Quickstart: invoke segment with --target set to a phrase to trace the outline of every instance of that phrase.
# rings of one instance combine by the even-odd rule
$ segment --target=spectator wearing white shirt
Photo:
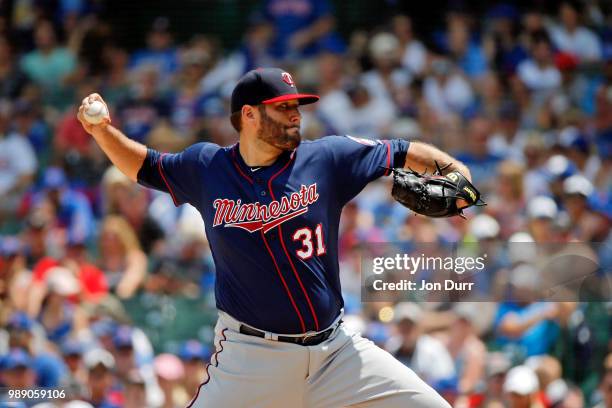
[[[432,74],[425,79],[423,91],[426,102],[439,116],[444,117],[454,113],[459,115],[474,103],[474,93],[469,83],[464,77],[457,73],[453,72],[453,65],[449,60],[442,58],[433,61],[431,65]]]
[[[361,84],[357,84],[348,89],[348,93],[351,103],[351,118],[349,124],[349,133],[363,137],[374,139],[382,138],[387,135],[396,116],[395,113],[394,105],[386,99],[380,98],[373,98],[366,87]]]
[[[351,101],[344,89],[344,85],[346,78],[344,71],[344,61],[340,55],[327,52],[323,52],[317,58],[317,74],[319,80],[318,93],[321,97],[316,107],[317,114],[333,134],[345,134],[350,133],[352,114],[352,106]]]
[[[369,44],[369,52],[374,68],[362,75],[361,81],[368,90],[369,94],[374,98],[386,99],[388,103],[393,104],[397,93],[401,90],[409,85],[411,81],[411,76],[409,72],[400,66],[400,43],[396,36],[387,32],[381,32],[372,37]]]
[[[401,362],[408,366],[424,380],[435,388],[442,386],[446,382],[456,379],[456,374],[453,361],[450,354],[441,341],[433,337],[423,333],[420,324],[424,312],[417,304],[406,302],[397,304],[394,310],[394,321],[399,335],[390,338],[385,348]]]
[[[423,72],[425,68],[427,60],[427,49],[422,43],[414,37],[412,22],[409,16],[402,15],[398,15],[392,18],[393,31],[400,43],[401,57],[401,62],[402,66],[408,69],[414,76],[420,76]]]
[[[28,140],[23,136],[17,133],[10,131],[10,120],[12,113],[12,105],[7,101],[0,101],[0,196],[2,196],[2,200],[0,200],[0,220],[4,217],[9,217],[15,212],[26,189],[32,183],[37,166],[37,161],[36,156],[32,147]]]
[[[558,88],[561,84],[561,75],[554,63],[552,44],[548,36],[545,31],[538,31],[532,34],[531,41],[530,58],[520,63],[517,70],[519,78],[530,91],[548,93]]]
[[[550,26],[549,32],[554,45],[560,50],[571,54],[575,56],[582,62],[590,62],[600,60],[602,55],[601,47],[601,41],[594,32],[579,24],[580,10],[579,4],[573,1],[563,1],[559,7],[559,16],[561,24]]]

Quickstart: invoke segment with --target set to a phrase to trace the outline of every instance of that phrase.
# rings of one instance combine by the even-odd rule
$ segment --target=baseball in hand
[[[93,101],[89,106],[84,112],[83,116],[88,123],[93,124],[98,124],[102,122],[104,118],[108,113],[106,106],[102,102],[98,101]]]

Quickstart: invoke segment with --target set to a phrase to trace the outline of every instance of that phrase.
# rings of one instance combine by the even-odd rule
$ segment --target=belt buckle
[[[319,334],[315,331],[307,331],[301,338],[301,340],[302,344],[306,343],[310,338],[314,337]]]

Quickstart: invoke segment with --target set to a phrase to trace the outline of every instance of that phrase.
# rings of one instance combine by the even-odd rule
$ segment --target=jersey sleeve
[[[172,154],[159,152],[149,149],[145,160],[137,175],[138,183],[144,186],[165,192],[170,194],[176,206],[189,202],[193,203],[197,198],[202,187],[202,173],[209,158],[216,149],[210,143],[199,143],[191,146],[179,153]]]
[[[350,136],[331,136],[326,138],[326,145],[332,158],[333,166],[333,173],[341,176],[336,178],[337,182],[337,190],[343,203],[350,201],[370,182],[380,177],[390,175],[390,168],[403,167],[410,142],[401,139],[387,140],[377,140],[363,139]]]

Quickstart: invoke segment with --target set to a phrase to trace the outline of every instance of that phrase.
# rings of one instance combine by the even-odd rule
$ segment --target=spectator
[[[271,48],[271,54],[279,60],[294,61],[298,58],[311,57],[324,50],[339,52],[343,51],[344,45],[339,36],[334,32],[335,18],[331,6],[327,0],[300,0],[296,1],[278,0],[265,0],[262,5],[262,11],[267,21],[271,23],[274,29],[275,35]]]
[[[434,111],[441,120],[454,113],[460,115],[464,113],[471,105],[474,101],[474,94],[469,83],[459,74],[455,72],[452,64],[449,60],[442,58],[437,58],[432,61],[431,66],[431,72],[425,79],[423,87],[423,94],[426,102]]]
[[[273,26],[261,16],[256,14],[251,18],[248,26],[241,46],[229,56],[226,62],[225,69],[231,72],[233,78],[237,80],[245,73],[258,67],[270,66],[274,66],[274,59],[270,52],[271,44],[274,37],[274,33]]]
[[[4,387],[0,393],[0,403],[4,406],[14,406],[14,404],[24,404],[33,405],[35,400],[27,397],[16,399],[20,402],[15,402],[16,398],[12,397],[8,394],[8,390],[12,390],[31,389],[36,385],[35,380],[35,373],[32,369],[32,361],[29,355],[23,350],[19,348],[12,348],[6,356],[1,356],[3,362],[0,368],[0,378]]]
[[[395,118],[393,105],[389,103],[386,99],[374,97],[365,85],[358,83],[348,89],[347,93],[351,102],[350,111],[350,118],[347,129],[349,134],[355,134],[365,138],[374,139],[384,138],[389,133],[392,123]]]
[[[102,223],[100,230],[99,244],[100,252],[100,266],[108,280],[111,291],[121,298],[129,298],[139,289],[143,282],[146,274],[146,256],[142,250],[134,231],[124,218],[117,216],[108,216]]]
[[[212,354],[209,348],[203,346],[198,340],[188,340],[182,344],[178,355],[184,365],[184,372],[185,374],[182,380],[182,383],[188,395],[195,395],[200,385],[202,378],[205,378],[206,366]]]
[[[0,221],[10,217],[14,217],[24,193],[28,186],[32,183],[36,169],[37,161],[35,154],[30,143],[23,135],[10,131],[10,127],[12,114],[12,105],[8,102],[4,101],[0,101],[0,194],[3,198],[0,202]]]
[[[569,383],[562,379],[557,379],[546,387],[546,398],[550,403],[551,406],[555,407],[580,408],[584,408],[584,398],[582,390],[574,384]]]
[[[451,19],[448,24],[447,31],[449,51],[451,57],[455,63],[463,72],[467,76],[472,79],[477,79],[483,75],[487,68],[487,62],[481,46],[470,39],[469,28],[467,22],[463,19]]]
[[[24,90],[28,85],[30,81],[17,64],[16,58],[13,47],[9,39],[6,35],[0,35],[0,99],[9,99],[14,100],[21,96]]]
[[[28,291],[32,277],[30,272],[26,266],[26,261],[21,243],[15,238],[5,238],[0,241],[0,304],[7,308],[12,307],[17,310],[22,311],[27,311]]]
[[[530,91],[538,93],[538,98],[545,97],[558,88],[561,84],[561,75],[554,63],[552,45],[545,31],[536,32],[532,35],[530,51],[530,58],[520,63],[517,69],[519,79]]]
[[[160,121],[168,119],[170,112],[170,108],[166,99],[159,94],[160,77],[155,67],[148,65],[143,65],[133,72],[134,79],[132,82],[132,88],[129,97],[121,101],[117,106],[118,118],[123,125],[126,135],[132,139],[141,142],[145,141],[152,130],[157,126]]]
[[[556,154],[548,158],[544,167],[548,181],[548,191],[553,199],[554,199],[556,204],[562,205],[563,191],[563,181],[577,172],[576,165],[565,156],[560,154]]]
[[[567,210],[571,225],[573,236],[582,242],[588,242],[595,241],[600,242],[606,238],[610,230],[609,219],[592,211],[589,207],[588,198],[593,194],[593,186],[589,180],[579,175],[575,175],[566,179],[563,184],[564,196],[563,202]]]
[[[349,134],[350,130],[353,113],[351,101],[345,90],[347,80],[345,72],[344,62],[341,55],[327,52],[322,52],[317,59],[317,75],[319,79],[318,93],[321,97],[318,104],[316,113],[323,121],[326,126],[332,133],[341,134]]]
[[[82,241],[87,241],[93,235],[94,221],[94,217],[90,203],[84,194],[70,187],[65,172],[60,167],[49,167],[45,172],[43,178],[43,190],[34,194],[32,200],[34,209],[44,209],[48,211],[49,221],[66,239]]]
[[[470,399],[470,406],[479,407],[485,407],[496,406],[493,404],[501,404],[498,406],[503,406],[502,402],[504,399],[504,384],[508,370],[511,368],[511,363],[505,354],[498,352],[490,352],[486,358],[486,366],[485,370],[486,376],[486,386],[483,393],[473,395]]]
[[[484,344],[478,337],[474,321],[476,316],[478,304],[460,303],[453,309],[456,319],[450,327],[448,339],[445,343],[446,348],[453,359],[458,379],[458,391],[460,395],[468,395],[473,393],[478,390],[484,378],[486,355],[486,348]]]
[[[32,282],[28,299],[28,313],[33,316],[37,316],[40,312],[45,297],[49,290],[48,284],[49,272],[54,268],[60,266],[70,269],[79,282],[79,288],[81,295],[81,300],[96,303],[105,297],[108,292],[108,287],[106,279],[102,271],[88,261],[86,252],[82,242],[78,241],[72,241],[66,246],[62,247],[60,257],[55,257],[46,255],[40,258],[33,267],[32,272]],[[40,239],[41,232],[35,232],[36,241]]]
[[[160,406],[163,397],[162,391],[159,387],[153,368],[153,362],[150,353],[150,344],[146,336],[141,330],[126,325],[122,325],[116,328],[112,337],[112,349],[115,356],[116,363],[114,372],[118,379],[124,383],[132,385],[133,397],[136,399],[143,397],[139,394],[143,392],[147,406]]]
[[[362,75],[360,81],[367,89],[373,99],[379,99],[385,102],[391,112],[395,112],[395,104],[396,98],[401,89],[407,87],[411,81],[411,77],[409,72],[401,67],[400,62],[401,52],[399,40],[393,34],[386,32],[381,32],[372,37],[369,43],[369,55],[372,62],[373,68]]]
[[[32,319],[22,312],[18,312],[11,315],[7,324],[8,336],[8,344],[9,348],[19,348],[25,351],[28,355],[29,366],[35,373],[35,382],[37,387],[58,387],[67,369],[57,355],[46,351],[47,344],[44,331]]]
[[[524,196],[524,188],[523,183],[525,170],[521,164],[508,160],[500,163],[498,167],[498,183],[496,186],[496,193],[488,204],[487,211],[493,215],[500,223],[501,227],[501,237],[506,240],[510,235],[523,229],[524,225],[524,216],[526,203]]]
[[[506,394],[509,408],[544,408],[544,406],[537,396],[539,386],[537,377],[533,371],[528,366],[518,366],[511,369],[508,373],[505,380],[503,388]]]
[[[198,86],[202,80],[206,71],[211,63],[210,57],[202,51],[197,49],[190,49],[182,55],[182,65],[178,75],[178,82],[172,96],[170,116],[170,122],[173,127],[178,133],[174,144],[167,145],[167,150],[175,151],[179,151],[192,144],[199,129],[200,125],[198,117],[202,109],[201,105],[203,101],[202,95]]]
[[[73,338],[69,338],[64,341],[60,348],[64,362],[68,369],[68,373],[62,380],[61,386],[65,389],[68,396],[68,398],[80,398],[87,395],[87,370],[84,364],[83,359],[84,348],[81,342]]]
[[[470,169],[473,181],[478,184],[481,191],[486,191],[491,192],[493,188],[495,169],[502,159],[490,153],[488,149],[488,141],[492,133],[491,121],[478,116],[469,121],[467,131],[467,139],[464,145],[467,150],[457,155],[457,159],[466,164]]]
[[[71,302],[70,299],[78,299],[79,293],[81,292],[80,283],[71,270],[58,266],[50,269],[47,273],[47,284],[48,292],[42,302],[42,306],[38,319],[47,334],[47,338],[51,341],[59,345],[73,333],[78,333],[79,329],[83,329],[84,317],[79,309],[77,304]]]
[[[122,216],[130,225],[136,234],[141,247],[146,254],[158,253],[162,244],[164,233],[160,225],[148,212],[149,198],[149,191],[128,179],[128,183],[123,183],[117,187],[116,193],[118,214]]]
[[[84,357],[84,361],[88,371],[88,390],[87,401],[97,408],[118,408],[122,406],[123,394],[117,388],[117,381],[113,373],[115,365],[115,361],[112,355],[107,351],[103,349],[93,349],[86,353]]]
[[[35,386],[35,373],[32,369],[32,361],[27,352],[19,348],[12,348],[6,356],[3,356],[3,363],[1,368],[3,384],[9,389],[27,389]]]
[[[529,230],[536,243],[547,243],[556,242],[558,238],[554,223],[558,215],[558,209],[556,204],[551,198],[543,196],[538,196],[529,201],[527,208],[528,224]]]
[[[170,85],[174,75],[177,71],[179,67],[179,61],[177,51],[173,44],[173,37],[170,31],[170,20],[166,17],[156,17],[153,22],[150,29],[147,34],[146,39],[147,48],[136,51],[133,55],[129,65],[132,72],[139,72],[145,68],[152,69],[152,75],[155,75],[159,82],[158,86],[162,89]]]
[[[559,333],[559,326],[556,320],[561,312],[561,306],[556,303],[536,302],[540,288],[539,273],[533,266],[526,264],[519,264],[510,272],[510,282],[511,288],[510,299],[500,304],[495,321],[496,343],[514,354],[517,359],[542,354],[549,352]]]
[[[451,356],[439,340],[422,332],[420,326],[423,313],[419,306],[413,303],[399,303],[394,310],[394,320],[397,330],[397,335],[389,340],[386,347],[398,360],[409,367],[429,384],[436,388],[442,388],[449,382],[455,381],[456,375]]]
[[[124,399],[123,408],[138,408],[147,406],[146,389],[146,384],[142,376],[138,370],[131,370],[124,380]]]
[[[392,24],[393,32],[399,41],[400,45],[400,50],[403,50],[401,57],[401,62],[403,67],[408,69],[412,76],[421,76],[424,72],[428,56],[426,47],[415,37],[411,18],[405,15],[396,15],[392,20]]]
[[[188,404],[190,396],[185,391],[181,384],[184,380],[185,376],[185,372],[182,361],[175,355],[166,353],[162,353],[155,358],[154,366],[158,381],[164,394],[164,400],[162,408],[174,408],[184,406]]]
[[[601,41],[593,32],[580,24],[581,8],[579,2],[567,0],[560,3],[559,8],[559,17],[561,24],[552,25],[549,31],[552,39],[556,47],[563,52],[567,52],[573,55],[583,62],[593,62],[601,59]]]
[[[115,107],[123,100],[129,97],[130,90],[129,73],[129,54],[125,49],[117,45],[109,45],[103,48],[102,55],[102,59],[106,67],[102,80],[101,88],[106,100],[110,107]]]
[[[510,75],[514,74],[519,63],[528,56],[523,46],[519,43],[518,38],[519,31],[518,26],[519,13],[516,7],[511,4],[506,3],[502,3],[491,8],[487,14],[490,24],[489,30],[485,33],[484,46],[484,50],[492,67],[502,75]]]
[[[36,49],[24,55],[21,61],[21,66],[24,71],[42,90],[45,104],[56,107],[56,109],[61,110],[72,102],[71,89],[66,86],[66,81],[76,68],[76,59],[74,54],[68,49],[58,44],[55,29],[51,22],[47,20],[41,20],[36,26],[34,35],[35,39]]]
[[[40,165],[47,165],[50,153],[49,150],[51,128],[40,115],[39,107],[32,102],[25,99],[17,99],[14,104],[14,131],[19,134],[27,138],[36,153]]]

